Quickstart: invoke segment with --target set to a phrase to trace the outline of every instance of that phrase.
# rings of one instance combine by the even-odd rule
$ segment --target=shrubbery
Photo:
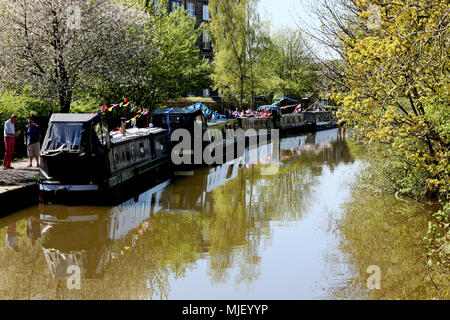
[[[52,106],[43,100],[35,97],[25,88],[21,94],[10,92],[0,93],[0,125],[2,141],[0,144],[0,155],[1,161],[3,161],[4,149],[3,137],[4,131],[4,123],[9,119],[12,114],[16,114],[18,118],[15,125],[16,131],[22,131],[22,134],[16,139],[15,157],[26,157],[26,149],[23,143],[23,133],[28,123],[28,119],[32,117],[40,127],[43,133],[44,134],[48,124],[49,118],[52,112]]]

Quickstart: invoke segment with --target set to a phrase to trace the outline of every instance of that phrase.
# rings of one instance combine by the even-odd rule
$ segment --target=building
[[[177,8],[183,6],[189,16],[196,18],[196,28],[200,27],[202,23],[207,23],[210,21],[209,4],[209,0],[168,0],[168,11],[171,12]],[[214,59],[214,55],[211,42],[211,35],[209,31],[203,29],[202,36],[198,39],[197,44],[200,50],[200,56],[205,59],[209,60],[210,62]],[[218,93],[213,91],[209,88],[196,88],[185,94],[189,97],[205,97],[217,98]],[[154,7],[158,7],[158,0],[147,0],[147,5],[151,5],[152,1]]]
[[[183,6],[187,12],[187,14],[195,18],[196,20],[196,27],[199,28],[202,23],[208,23],[210,19],[209,6],[209,0],[169,0],[169,11],[172,11],[178,7]],[[209,31],[203,30],[202,35],[198,40],[197,44],[200,49],[200,54],[202,58],[212,61],[214,57],[214,55],[211,43],[211,36]],[[205,97],[211,97],[212,93],[211,88],[196,88],[187,93],[188,97],[200,96]]]
[[[171,11],[178,7],[183,6],[189,15],[196,18],[196,27],[199,28],[202,23],[208,23],[210,19],[209,8],[209,0],[169,0],[169,11]],[[211,44],[211,36],[209,31],[203,30],[202,38],[201,36],[197,43],[200,49],[201,56],[211,61],[214,56]]]

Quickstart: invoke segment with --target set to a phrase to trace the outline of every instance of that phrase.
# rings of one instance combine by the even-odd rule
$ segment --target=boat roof
[[[174,108],[170,109],[158,109],[154,111],[154,114],[157,115],[163,115],[167,114],[174,115],[186,115],[200,113],[203,111],[197,109],[177,108]]]
[[[119,131],[117,131],[111,134],[111,142],[114,143],[118,143],[122,142],[137,139],[135,138],[146,136],[159,134],[164,133],[168,133],[168,131],[164,129],[160,128],[132,128],[126,130],[126,135],[124,135]]]
[[[213,119],[215,120],[211,120],[206,123],[210,126],[226,123],[229,122],[237,122],[237,120],[235,119]]]
[[[98,117],[98,114],[79,114],[61,113],[52,114],[52,115],[50,119],[50,122],[68,122],[85,123],[89,122],[93,120],[97,117]]]

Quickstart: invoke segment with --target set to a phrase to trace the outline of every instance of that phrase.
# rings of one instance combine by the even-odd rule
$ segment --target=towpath
[[[39,168],[35,166],[35,161],[33,161],[33,167],[27,167],[30,161],[26,159],[25,160],[17,161],[10,165],[15,168],[13,169],[4,170],[0,167],[0,216],[10,213],[12,211],[17,210],[31,203],[36,203],[38,193],[37,184],[37,180],[39,173]]]

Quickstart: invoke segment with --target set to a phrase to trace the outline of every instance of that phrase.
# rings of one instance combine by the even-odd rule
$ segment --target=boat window
[[[103,123],[101,122],[99,122],[93,127],[98,139],[103,146],[107,146],[109,149],[110,144],[110,140],[108,127]]]
[[[161,155],[165,151],[166,147],[166,138],[164,137],[156,137],[154,140],[155,148],[155,152],[157,156]]]
[[[139,149],[141,157],[144,158],[145,156],[145,150],[144,143],[140,143]]]
[[[136,160],[135,153],[135,145],[131,145],[131,160],[134,161]]]
[[[83,129],[83,123],[73,123],[53,122],[50,126],[46,139],[44,143],[45,149],[47,151],[63,149],[76,150],[80,149],[81,145],[81,140]]]
[[[113,169],[116,169],[119,162],[119,158],[117,154],[117,152],[114,153],[113,162]]]

